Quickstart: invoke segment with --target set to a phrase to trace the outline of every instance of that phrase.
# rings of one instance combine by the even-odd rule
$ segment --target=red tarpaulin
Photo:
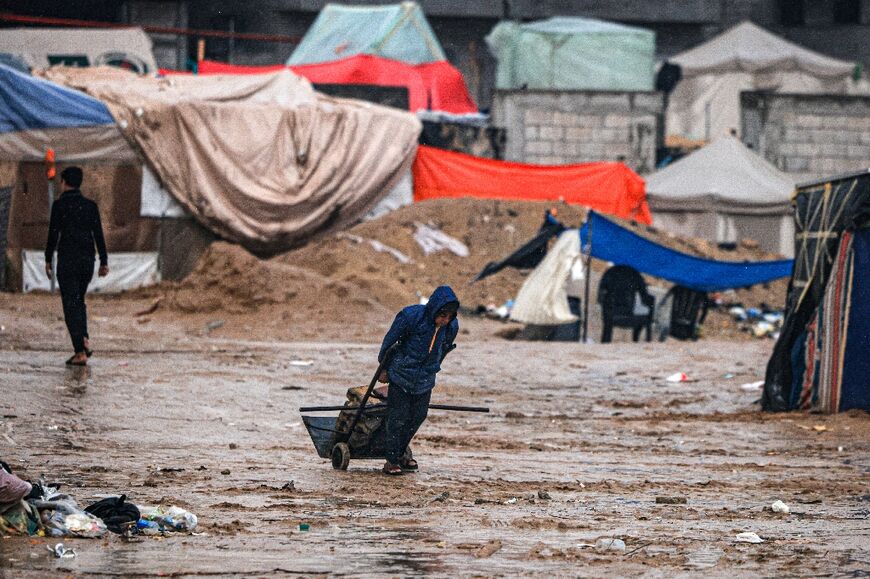
[[[559,166],[533,165],[486,159],[420,145],[413,169],[415,201],[445,197],[469,197],[534,201],[551,201],[562,200],[568,203],[586,206],[608,214],[646,224],[652,224],[651,215],[646,201],[645,180],[621,162],[598,162]]]
[[[409,93],[409,107],[412,112],[422,109],[442,111],[457,114],[476,113],[477,109],[469,94],[461,73],[447,61],[415,65],[368,55],[357,55],[344,59],[332,62],[288,67],[295,73],[316,84],[364,84],[407,88]],[[274,72],[281,69],[286,65],[249,66],[229,64],[205,60],[198,64],[198,74],[257,74]],[[176,72],[161,69],[161,74],[172,74]]]

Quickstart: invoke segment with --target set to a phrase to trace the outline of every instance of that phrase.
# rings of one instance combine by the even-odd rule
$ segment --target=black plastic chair
[[[639,272],[630,266],[619,265],[611,268],[602,276],[598,291],[598,302],[602,308],[603,327],[601,343],[608,343],[612,341],[613,327],[631,328],[633,341],[639,341],[641,331],[646,328],[646,341],[651,341],[652,327],[654,312],[655,298],[648,292],[646,284]],[[636,295],[649,311],[645,314],[635,314]]]
[[[697,340],[697,327],[703,323],[708,311],[708,297],[705,293],[694,290],[679,285],[672,287],[669,291],[672,302],[671,306],[670,335],[676,339],[685,340]]]

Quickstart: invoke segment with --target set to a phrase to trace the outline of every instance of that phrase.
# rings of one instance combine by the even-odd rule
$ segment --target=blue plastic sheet
[[[0,133],[37,129],[64,128],[111,124],[115,122],[105,105],[100,101],[80,92],[25,74],[0,64]]]
[[[851,290],[851,309],[848,324],[842,382],[841,387],[840,412],[855,408],[870,411],[870,388],[867,377],[870,376],[870,357],[866,356],[870,348],[870,228],[856,231],[853,241],[854,260],[853,273],[854,278]]]
[[[591,253],[593,257],[619,265],[628,265],[643,273],[664,279],[678,285],[704,292],[751,286],[791,275],[794,260],[781,260],[758,262],[728,262],[702,258],[683,253],[658,244],[635,233],[594,212],[590,212],[587,222],[580,230],[581,246],[588,246],[590,225],[592,233]]]

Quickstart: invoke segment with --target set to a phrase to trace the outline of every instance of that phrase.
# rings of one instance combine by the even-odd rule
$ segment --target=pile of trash
[[[167,507],[137,506],[127,501],[126,495],[107,497],[83,509],[72,496],[59,491],[60,484],[54,483],[50,484],[42,480],[31,483],[16,476],[5,462],[0,461],[0,536],[35,536],[46,537],[99,538],[110,532],[126,536],[175,532],[193,532],[197,526],[197,516],[176,506]],[[60,544],[51,549],[57,557],[75,556],[75,552]]]
[[[783,312],[772,310],[765,308],[746,308],[741,305],[734,305],[728,309],[728,313],[734,321],[738,322],[738,329],[745,332],[750,332],[754,337],[759,339],[766,338],[778,339],[783,322],[784,316]]]

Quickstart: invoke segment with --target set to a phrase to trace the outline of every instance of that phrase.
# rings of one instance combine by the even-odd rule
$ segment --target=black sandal
[[[89,358],[93,355],[94,351],[90,349],[85,349],[85,353],[87,358]]]
[[[66,362],[66,365],[73,366],[85,366],[87,365],[87,361],[76,361],[75,359],[76,355],[75,354],[69,358]]]
[[[412,472],[417,471],[419,467],[417,461],[413,459],[408,459],[408,460],[400,462],[400,468],[404,471],[408,471]]]
[[[382,472],[387,475],[393,476],[402,475],[404,472],[402,468],[398,465],[387,462],[382,468]]]

